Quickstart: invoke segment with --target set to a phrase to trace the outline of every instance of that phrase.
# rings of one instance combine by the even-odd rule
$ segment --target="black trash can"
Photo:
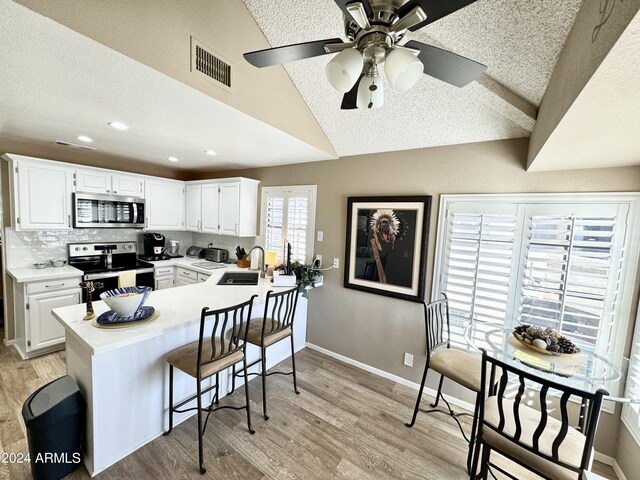
[[[84,430],[84,402],[78,387],[74,379],[68,375],[57,379],[45,385],[29,396],[23,405],[22,413],[26,428],[30,455],[32,474],[35,480],[50,480],[59,479],[69,474],[78,468],[81,462],[81,440]]]

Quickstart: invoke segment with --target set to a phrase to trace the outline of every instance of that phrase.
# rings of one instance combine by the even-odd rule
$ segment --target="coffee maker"
[[[144,256],[140,259],[149,261],[166,260],[170,258],[169,256],[165,254],[165,236],[159,233],[144,233]]]

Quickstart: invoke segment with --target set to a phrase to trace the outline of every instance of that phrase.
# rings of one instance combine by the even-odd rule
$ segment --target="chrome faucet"
[[[249,252],[248,257],[250,260],[253,250],[258,249],[261,251],[261,267],[259,267],[260,273],[260,278],[265,278],[266,267],[265,264],[265,252],[263,248],[259,246],[254,246]]]

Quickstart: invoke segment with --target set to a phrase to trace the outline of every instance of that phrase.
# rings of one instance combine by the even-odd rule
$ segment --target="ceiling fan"
[[[341,109],[378,108],[384,104],[384,95],[380,73],[383,65],[386,78],[396,93],[402,93],[411,89],[424,73],[455,86],[462,87],[477,78],[487,67],[477,62],[445,50],[417,41],[407,41],[406,35],[408,31],[415,31],[475,2],[474,0],[334,0],[344,15],[346,42],[338,38],[334,38],[284,46],[246,53],[243,58],[256,67],[265,67],[332,53],[339,53],[327,64],[326,73],[329,81],[334,88],[344,94]]]

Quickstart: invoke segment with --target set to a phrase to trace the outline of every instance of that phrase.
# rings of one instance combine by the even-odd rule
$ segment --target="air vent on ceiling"
[[[215,84],[232,92],[232,77],[231,75],[232,65],[221,56],[195,38],[191,36],[191,71],[205,78]]]
[[[56,140],[55,143],[58,145],[64,146],[72,148],[76,148],[90,150],[96,150],[96,148],[78,144],[68,142],[60,140]]]

